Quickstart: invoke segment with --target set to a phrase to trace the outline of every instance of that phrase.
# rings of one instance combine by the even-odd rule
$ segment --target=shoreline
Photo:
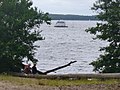
[[[100,79],[120,79],[120,73],[106,73],[92,74],[57,74],[53,75],[55,74],[48,75],[44,75],[34,74],[29,74],[17,73],[13,73],[10,75],[21,77],[31,78],[42,79],[77,79],[78,80],[82,78],[83,79],[91,78]]]

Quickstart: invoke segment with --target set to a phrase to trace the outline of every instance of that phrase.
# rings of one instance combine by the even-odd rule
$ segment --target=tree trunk
[[[62,66],[60,66],[56,68],[49,70],[45,72],[43,72],[44,75],[49,74],[47,73],[53,72],[66,67],[72,65],[70,64],[74,63],[78,61],[71,61],[71,62]]]

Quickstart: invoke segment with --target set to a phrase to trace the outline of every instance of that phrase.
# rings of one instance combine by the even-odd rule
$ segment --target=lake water
[[[94,73],[93,71],[93,67],[90,65],[89,65],[93,60],[97,59],[101,52],[99,52],[100,47],[102,47],[106,45],[106,43],[102,41],[98,40],[93,40],[94,35],[88,34],[90,33],[85,32],[85,28],[86,29],[90,27],[96,26],[96,23],[99,21],[65,21],[68,26],[68,28],[60,28],[54,27],[54,26],[57,21],[52,21],[52,24],[50,25],[43,24],[39,30],[43,30],[41,33],[42,36],[46,39],[41,41],[34,43],[40,46],[40,49],[39,47],[36,54],[36,58],[39,59],[38,66],[37,64],[38,69],[44,72],[44,71],[52,69],[59,66],[64,65],[72,61],[76,60],[77,62],[65,68],[59,70],[55,72],[49,73],[52,74],[71,74],[88,73]]]

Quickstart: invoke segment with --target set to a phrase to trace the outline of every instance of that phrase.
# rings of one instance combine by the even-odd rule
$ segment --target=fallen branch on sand
[[[74,63],[78,61],[71,61],[71,62],[62,66],[60,66],[56,68],[49,70],[45,72],[42,73],[45,74],[45,75],[51,72],[53,72],[66,67],[72,65],[70,64]]]
[[[25,74],[35,74],[46,75],[51,72],[53,72],[66,67],[72,65],[70,64],[74,63],[78,61],[71,61],[70,63],[63,65],[53,69],[45,71],[46,72],[42,72],[38,70],[37,71],[36,64],[34,64],[32,68],[31,69],[30,71],[30,66],[29,65],[25,66],[24,71]],[[29,72],[28,73],[28,71],[29,71]]]

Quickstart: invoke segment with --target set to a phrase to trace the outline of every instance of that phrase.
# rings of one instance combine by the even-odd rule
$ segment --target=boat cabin
[[[64,22],[64,21],[58,20],[60,21],[57,21],[54,27],[69,27],[65,25],[67,24]]]

